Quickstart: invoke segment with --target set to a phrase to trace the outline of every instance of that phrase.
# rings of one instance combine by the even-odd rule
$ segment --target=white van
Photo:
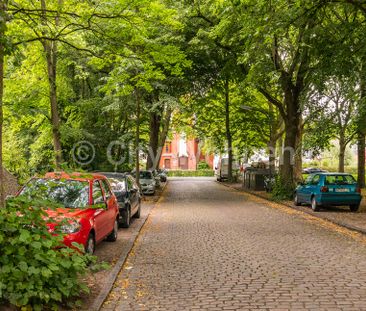
[[[220,158],[215,168],[215,174],[217,181],[221,181],[226,180],[228,179],[229,161],[228,157],[224,157],[226,158]],[[232,168],[232,173],[234,178],[236,178],[239,172],[240,168],[238,162],[233,159]]]
[[[221,181],[227,179],[228,177],[228,158],[221,158],[215,168],[215,174],[217,181]]]

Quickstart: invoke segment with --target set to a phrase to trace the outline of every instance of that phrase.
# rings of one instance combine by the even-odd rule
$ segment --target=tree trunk
[[[6,3],[0,0],[0,58],[0,207],[4,207],[5,195],[4,179],[3,164],[3,148],[2,150],[3,143],[2,138],[3,140],[3,102],[4,80],[4,41],[1,39],[5,37],[6,18],[5,14],[6,10]]]
[[[358,183],[359,187],[364,188],[365,188],[365,151],[366,147],[365,140],[365,134],[363,133],[359,133],[358,136]]]
[[[47,68],[49,84],[49,93],[51,109],[51,120],[53,140],[53,144],[55,156],[55,165],[56,169],[60,169],[62,161],[63,163],[62,156],[61,138],[60,129],[60,122],[57,99],[57,86],[56,82],[57,74],[56,72],[57,68],[57,45],[56,41],[52,41],[43,40],[42,43],[44,48],[47,64]],[[44,17],[44,23],[46,23],[46,12],[47,8],[46,5],[45,0],[41,0],[42,13]],[[58,17],[56,17],[56,26],[58,23]],[[63,1],[59,0],[59,5],[61,5]]]
[[[230,183],[233,179],[232,169],[233,163],[232,141],[232,136],[230,126],[230,102],[229,85],[229,81],[230,80],[226,79],[225,84],[225,119],[226,135],[228,150],[228,180]]]
[[[157,167],[159,165],[161,157],[163,147],[164,147],[169,130],[170,126],[171,119],[172,113],[172,109],[169,107],[166,112],[165,115],[163,122],[163,127],[161,132],[160,135],[158,147],[157,163]]]
[[[268,146],[269,160],[269,172],[271,177],[275,173],[275,169],[276,149],[276,140],[277,142],[276,136],[277,130],[278,130],[276,121],[274,119],[274,109],[272,103],[268,102],[269,107],[268,112],[270,129]]]
[[[47,68],[48,74],[49,84],[50,90],[49,92],[51,108],[51,119],[52,127],[53,141],[55,156],[55,167],[59,170],[62,162],[63,162],[62,157],[61,137],[60,130],[60,121],[58,109],[57,97],[56,74],[56,51],[52,50],[51,43],[47,42],[48,47],[46,47]],[[54,49],[56,49],[56,44],[54,41]]]
[[[149,134],[149,145],[148,156],[147,160],[146,169],[156,169],[159,143],[159,138],[161,119],[160,115],[156,112],[152,112],[150,113]]]
[[[294,174],[295,181],[298,182],[303,180],[302,175],[302,150],[303,136],[303,132],[302,121],[300,121],[299,128],[296,137],[295,159]]]
[[[283,178],[283,179],[288,185],[292,185],[294,182],[294,157],[296,145],[296,127],[290,126],[292,125],[287,125],[286,130],[285,143],[283,151],[283,161],[281,174]]]
[[[275,172],[275,168],[276,150],[276,141],[273,136],[272,134],[268,143],[269,161],[269,167],[270,175],[273,176]]]
[[[295,155],[297,138],[299,137],[298,133],[300,128],[300,115],[301,117],[299,99],[297,95],[293,94],[294,90],[289,87],[285,88],[285,97],[284,101],[287,112],[284,120],[285,124],[285,145],[283,149],[283,161],[281,169],[281,176],[282,180],[290,190],[295,185],[294,173]]]
[[[345,138],[343,134],[341,134],[339,140],[339,162],[338,171],[342,173],[344,172],[345,164],[345,153],[346,147]]]
[[[365,188],[365,151],[366,145],[365,147],[366,125],[366,89],[366,72],[365,74],[366,68],[366,57],[364,56],[361,63],[360,88],[360,97],[358,105],[358,111],[359,113],[357,125],[358,127],[358,183],[361,188]]]
[[[136,101],[136,126],[135,141],[135,145],[136,151],[135,149],[136,163],[136,181],[138,185],[140,184],[139,179],[140,181],[140,163],[139,159],[140,151],[140,112],[141,114],[140,108],[141,110],[140,103],[140,95],[138,90],[136,87],[135,91]]]

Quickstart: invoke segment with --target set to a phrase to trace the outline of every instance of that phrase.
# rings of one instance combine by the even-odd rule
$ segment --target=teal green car
[[[352,175],[344,173],[316,173],[308,177],[305,182],[299,184],[295,191],[294,198],[294,203],[297,207],[302,204],[310,204],[314,211],[319,211],[321,207],[332,206],[349,206],[351,211],[354,212],[358,211],[362,197],[360,188],[358,186],[356,181]]]

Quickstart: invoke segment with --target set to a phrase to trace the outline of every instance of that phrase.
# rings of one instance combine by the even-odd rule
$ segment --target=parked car
[[[228,179],[229,165],[229,158],[225,157],[227,158],[221,158],[215,168],[215,172],[216,180],[220,182]],[[237,176],[240,170],[240,167],[238,163],[234,159],[232,165],[232,170],[233,176]]]
[[[319,173],[326,172],[328,171],[319,168],[315,168],[314,167],[310,168],[304,168],[302,171],[303,174],[310,174]]]
[[[155,176],[153,175],[152,171],[146,170],[142,170],[144,171],[140,171],[140,176],[139,180],[141,188],[143,194],[149,194],[154,195],[156,190],[157,185]]]
[[[344,173],[318,173],[309,176],[305,183],[299,184],[295,191],[294,200],[294,204],[298,206],[304,203],[307,204],[311,204],[312,209],[318,212],[321,206],[336,206],[349,205],[351,212],[356,212],[359,208],[360,203],[362,198],[361,191],[352,175]]]
[[[162,182],[166,182],[167,181],[167,177],[168,173],[165,169],[158,169],[157,172],[160,178],[161,183]]]
[[[156,187],[160,187],[161,185],[161,178],[157,170],[153,170],[150,172],[152,172],[156,182]]]
[[[141,193],[139,187],[136,182],[133,176],[123,173],[103,172],[101,174],[107,177],[111,185],[112,190],[116,197],[118,202],[119,208],[119,225],[124,228],[128,228],[132,217],[140,218],[141,210]]]
[[[44,176],[39,178],[34,177],[27,182],[16,196],[25,196],[31,200],[36,199],[45,200],[62,206],[55,209],[45,207],[47,213],[49,217],[48,227],[51,232],[59,228],[64,235],[64,245],[71,247],[74,242],[85,246],[85,252],[92,254],[95,250],[96,244],[105,239],[112,242],[117,240],[119,213],[117,200],[115,196],[112,192],[108,181],[106,177],[98,174],[68,173],[60,172],[62,173],[48,173]]]
[[[222,181],[228,178],[228,158],[224,158],[220,159],[216,167],[215,168],[215,172],[216,180],[221,182]]]

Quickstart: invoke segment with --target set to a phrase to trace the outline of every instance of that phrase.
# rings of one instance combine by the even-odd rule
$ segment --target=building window
[[[165,153],[171,153],[171,142],[166,142],[165,147]]]

